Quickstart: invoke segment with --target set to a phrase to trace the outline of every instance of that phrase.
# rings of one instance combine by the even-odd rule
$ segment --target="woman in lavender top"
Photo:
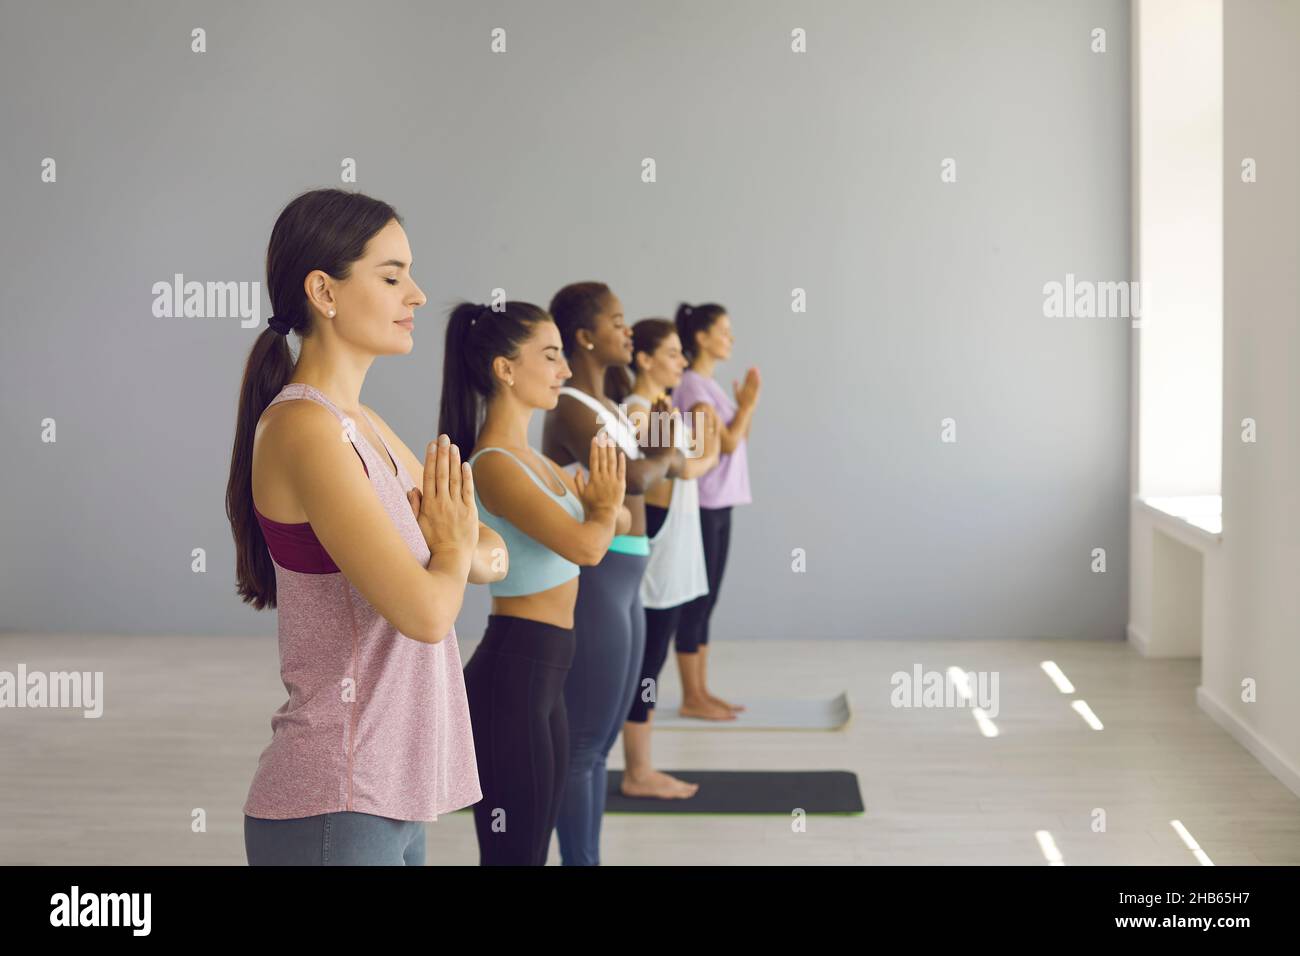
[[[743,383],[733,380],[734,401],[713,378],[716,365],[729,359],[734,342],[729,315],[720,304],[693,306],[683,303],[676,312],[675,322],[684,352],[691,363],[672,395],[675,406],[686,413],[711,408],[721,420],[721,454],[718,466],[698,479],[701,526],[710,592],[684,606],[675,640],[676,653],[683,689],[683,714],[724,721],[745,708],[711,694],[707,687],[707,657],[710,619],[717,601],[730,543],[732,507],[751,503],[746,446],[762,384],[757,367],[749,368]]]

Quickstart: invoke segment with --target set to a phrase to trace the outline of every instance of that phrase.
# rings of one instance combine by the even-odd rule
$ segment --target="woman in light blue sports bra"
[[[465,667],[465,683],[483,800],[473,806],[481,865],[545,865],[561,802],[569,754],[568,725],[563,686],[574,656],[574,610],[577,599],[579,567],[600,563],[616,533],[630,528],[630,516],[623,504],[625,469],[622,452],[604,441],[591,443],[593,468],[587,481],[567,475],[528,444],[528,428],[534,411],[554,408],[569,372],[558,329],[547,312],[526,302],[505,302],[499,312],[485,305],[461,304],[451,311],[447,330],[439,429],[461,448],[475,448],[470,458],[480,520],[502,536],[508,561],[506,577],[489,585],[493,605],[484,636]]]

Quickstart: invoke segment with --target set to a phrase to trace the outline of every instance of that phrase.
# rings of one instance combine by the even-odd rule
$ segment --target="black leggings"
[[[700,518],[709,593],[682,606],[675,644],[677,653],[696,653],[701,645],[708,645],[710,617],[716,604],[728,555],[730,536],[732,507],[714,509],[700,507]]]
[[[668,646],[677,628],[683,605],[661,609],[645,608],[646,636],[641,675],[626,719],[630,722],[642,723],[648,721],[648,711],[654,708],[657,699],[658,679],[667,655]],[[647,537],[655,537],[667,517],[667,509],[646,504]],[[653,695],[647,687],[646,680],[652,680]]]
[[[563,686],[575,653],[574,631],[527,619],[492,614],[483,638],[465,667],[464,674],[482,797],[473,807],[481,865],[544,865],[556,822],[568,768],[569,738]]]

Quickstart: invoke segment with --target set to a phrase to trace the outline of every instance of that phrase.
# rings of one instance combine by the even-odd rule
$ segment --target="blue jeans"
[[[563,688],[569,728],[569,767],[556,826],[563,865],[599,866],[599,840],[607,787],[606,759],[615,742],[637,692],[644,657],[645,637],[645,615],[638,591],[648,557],[610,551],[595,567],[582,567],[574,615],[575,647],[573,662]]]
[[[361,812],[341,811],[299,818],[283,819],[264,819],[244,815],[244,828],[248,865],[343,866],[369,865],[421,866],[425,864],[425,821],[399,820]]]

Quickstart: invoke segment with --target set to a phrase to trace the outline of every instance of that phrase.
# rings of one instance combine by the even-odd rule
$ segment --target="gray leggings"
[[[359,812],[341,811],[299,818],[283,819],[264,819],[244,815],[244,828],[248,865],[285,865],[308,866],[331,865],[394,865],[423,866],[425,862],[425,822],[400,820]]]
[[[599,866],[599,841],[607,787],[606,759],[622,727],[639,684],[645,645],[645,615],[638,592],[648,557],[610,551],[597,566],[582,566],[575,612],[575,653],[563,690],[569,727],[569,766],[556,827],[563,865]]]

